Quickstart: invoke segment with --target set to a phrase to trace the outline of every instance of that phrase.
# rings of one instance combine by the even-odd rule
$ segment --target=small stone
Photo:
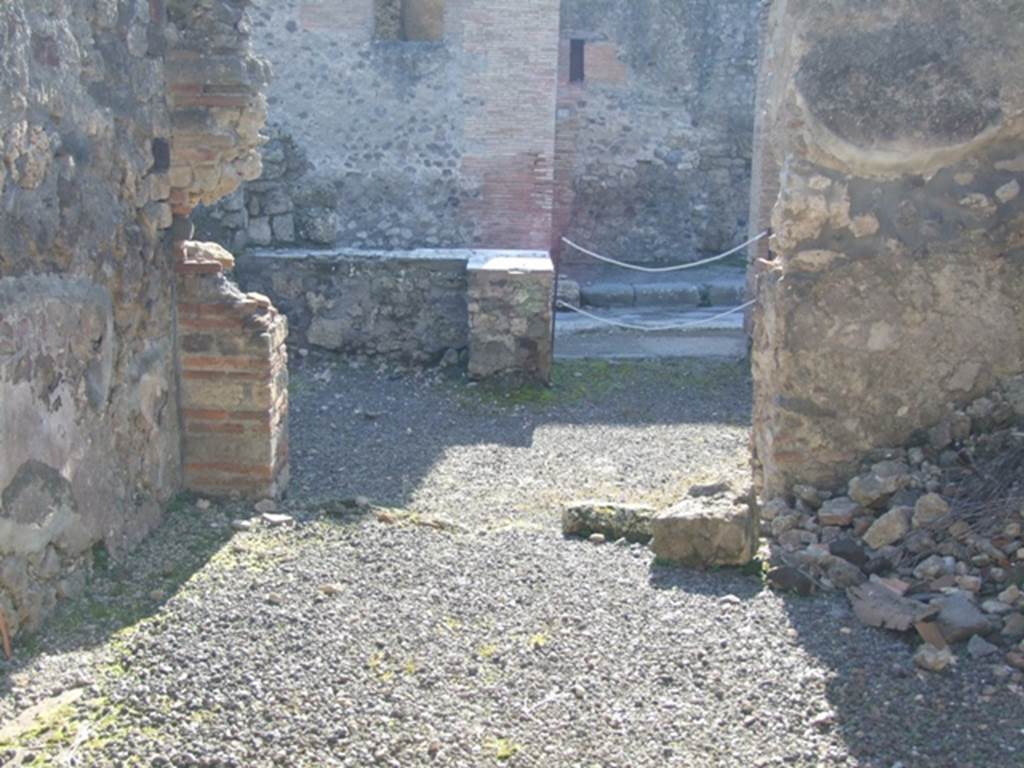
[[[277,511],[277,505],[275,501],[271,499],[264,499],[255,504],[255,511],[261,514],[273,513]]]
[[[1006,663],[1011,667],[1018,670],[1024,671],[1024,652],[1012,651],[1006,654]]]
[[[884,546],[893,544],[901,539],[910,529],[910,510],[906,507],[896,507],[877,519],[864,535],[863,539],[867,545],[876,550]]]
[[[158,602],[162,601],[166,598],[166,594],[163,590],[157,589],[153,589],[149,594],[149,598],[153,601]]]
[[[848,496],[856,502],[867,508],[879,507],[901,487],[901,480],[895,476],[881,477],[873,471],[853,478],[848,484]]]
[[[967,651],[971,658],[977,659],[1000,653],[1000,649],[980,636],[974,635],[969,640],[967,646]]]
[[[803,502],[809,507],[813,509],[818,509],[827,496],[812,486],[798,484],[793,487],[793,493],[799,500]]]
[[[344,590],[344,585],[337,583],[326,583],[319,586],[319,591],[329,597],[340,595]]]
[[[593,544],[603,544],[606,542],[606,538],[604,534],[600,533],[594,533],[589,536],[588,541]]]
[[[761,519],[772,523],[777,518],[794,515],[793,511],[785,501],[781,499],[774,499],[762,505],[761,510]]]
[[[810,531],[797,529],[793,529],[785,532],[777,538],[780,545],[787,549],[796,550],[818,543],[818,538],[816,534]]]
[[[1013,605],[1020,601],[1022,593],[1020,589],[1015,585],[1012,585],[998,594],[998,599],[1006,604]]]
[[[201,498],[196,501],[195,506],[200,510],[205,511],[210,509],[212,503],[207,499]]]
[[[931,580],[946,575],[951,575],[954,573],[955,565],[953,558],[947,558],[937,555],[932,555],[917,565],[914,569],[913,574],[916,579],[921,580]]]
[[[996,615],[1004,615],[1013,612],[1013,607],[999,600],[991,600],[986,600],[981,603],[981,608],[984,612]]]
[[[843,527],[851,525],[854,517],[863,510],[859,504],[848,497],[840,497],[823,502],[817,514],[818,522],[822,525]]]
[[[836,588],[842,589],[859,585],[867,581],[867,576],[854,564],[842,558],[832,555],[828,555],[820,562],[828,578]]]
[[[947,642],[952,644],[967,639],[973,635],[987,635],[992,628],[987,618],[969,598],[962,594],[954,594],[937,600],[940,610],[937,621]]]
[[[918,499],[914,507],[912,522],[915,529],[929,526],[949,515],[950,509],[948,504],[940,495],[933,493],[928,493]]]
[[[927,644],[923,644],[914,655],[913,659],[916,665],[921,668],[931,672],[940,672],[955,664],[955,658],[950,649],[939,649]]]
[[[285,514],[280,514],[266,513],[262,515],[262,520],[269,526],[276,527],[292,523],[294,520],[292,516]]]
[[[980,577],[967,575],[956,576],[956,582],[959,587],[965,591],[977,593],[981,590],[982,580]]]
[[[1012,180],[995,190],[995,197],[1002,203],[1006,204],[1015,199],[1021,193],[1021,186],[1017,180]]]
[[[231,526],[235,531],[242,532],[247,532],[252,529],[252,525],[251,521],[243,519],[236,519],[232,521]]]
[[[789,566],[780,566],[769,571],[766,576],[770,585],[779,590],[793,592],[805,596],[812,594],[816,586],[812,579],[797,569]]]
[[[774,518],[771,523],[771,530],[772,536],[777,538],[787,531],[797,528],[800,522],[800,516],[790,511],[788,514],[784,514]]]
[[[833,555],[844,559],[861,569],[867,561],[867,556],[862,545],[855,539],[848,535],[836,539],[829,544],[829,553]]]
[[[821,731],[826,731],[832,728],[835,723],[836,717],[834,712],[828,711],[821,713],[810,720],[810,725]]]
[[[1000,635],[1013,640],[1024,638],[1024,614],[1018,613],[1014,613],[1004,617],[1002,630]]]
[[[937,592],[946,590],[956,588],[956,581],[955,576],[951,574],[947,574],[938,578],[934,579],[929,582],[928,587],[931,591]]]
[[[282,606],[285,602],[285,598],[281,594],[276,592],[272,592],[267,596],[266,600],[269,604],[277,606]]]
[[[963,520],[957,520],[948,529],[949,535],[953,538],[959,540],[969,534],[970,530],[970,524]]]

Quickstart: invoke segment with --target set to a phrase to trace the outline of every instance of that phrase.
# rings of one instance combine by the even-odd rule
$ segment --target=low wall
[[[291,344],[312,345],[344,353],[386,357],[414,363],[436,363],[450,348],[460,352],[468,346],[467,289],[466,267],[470,251],[365,251],[344,249],[324,251],[251,251],[237,260],[236,275],[245,288],[266,294],[289,319]]]
[[[292,345],[311,345],[343,353],[382,357],[420,365],[435,364],[445,358],[466,360],[476,342],[477,366],[469,365],[475,377],[521,373],[547,381],[550,371],[554,270],[547,252],[455,249],[398,251],[331,250],[254,250],[237,259],[236,274],[244,288],[266,294],[288,318]]]

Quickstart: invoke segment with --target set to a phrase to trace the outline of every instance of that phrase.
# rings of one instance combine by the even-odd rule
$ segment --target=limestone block
[[[648,542],[652,537],[651,522],[657,511],[648,506],[599,501],[578,501],[570,504],[564,509],[562,517],[562,530],[565,535],[588,535],[599,532],[611,540],[624,538],[630,541],[644,543]]]
[[[893,544],[901,539],[910,529],[911,525],[910,521],[913,509],[908,507],[895,507],[877,519],[870,527],[864,535],[864,540],[871,548],[876,549]]]
[[[704,499],[688,499],[656,516],[652,522],[652,549],[659,559],[693,567],[740,566],[752,561],[757,549],[757,515],[744,505],[735,505],[722,501],[715,502]]]
[[[549,383],[553,361],[553,316],[554,268],[548,253],[532,251],[476,251],[468,262],[468,298],[470,343],[469,375],[476,380],[501,375],[522,376]]]

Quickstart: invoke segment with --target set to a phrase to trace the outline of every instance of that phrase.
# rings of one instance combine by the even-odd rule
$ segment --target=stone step
[[[747,280],[745,270],[734,267],[706,267],[678,272],[655,274],[634,272],[612,267],[589,268],[567,267],[560,278],[575,281],[580,286],[580,299],[583,306],[611,308],[626,307],[698,307],[710,305],[734,306],[744,302]]]
[[[747,355],[748,339],[743,327],[743,312],[737,313],[694,328],[653,331],[643,331],[612,327],[603,322],[568,311],[557,312],[555,323],[555,359],[634,359],[707,357],[739,359]],[[605,320],[645,326],[686,323],[706,320],[729,309],[731,305],[675,311],[662,307],[594,308],[592,313]]]

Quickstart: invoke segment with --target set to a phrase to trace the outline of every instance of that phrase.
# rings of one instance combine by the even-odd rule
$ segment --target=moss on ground
[[[582,402],[600,402],[615,394],[628,391],[640,383],[684,389],[697,397],[710,396],[750,376],[747,361],[718,361],[694,360],[648,361],[572,360],[555,362],[551,386],[499,380],[484,382],[470,387],[460,384],[457,396],[462,404],[470,406],[527,407],[541,409],[548,407],[570,405]]]

